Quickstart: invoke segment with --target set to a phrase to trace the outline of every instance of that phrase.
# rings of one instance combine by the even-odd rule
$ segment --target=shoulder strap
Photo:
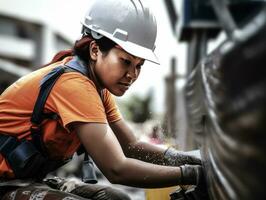
[[[32,124],[31,131],[32,138],[34,145],[41,151],[44,155],[48,154],[45,152],[47,152],[41,136],[41,130],[40,126],[43,120],[44,118],[45,120],[44,109],[45,103],[53,87],[58,79],[63,73],[68,72],[75,71],[79,72],[85,76],[88,76],[87,68],[85,66],[77,57],[74,57],[71,61],[65,64],[65,66],[59,66],[55,68],[44,77],[41,82],[39,94],[35,103],[31,119]],[[93,167],[92,162],[83,147],[79,152],[79,153],[83,153],[85,152],[84,158],[84,162],[85,166],[87,166],[85,171],[87,171],[89,167],[91,169],[91,173],[86,173],[83,177],[83,181],[85,182],[96,183],[97,179]],[[102,95],[100,93],[101,97],[102,99]]]
[[[41,82],[40,89],[33,111],[31,118],[32,125],[31,128],[31,135],[34,146],[44,155],[48,155],[44,144],[43,141],[41,133],[41,128],[40,126],[45,117],[43,110],[44,110],[45,103],[55,83],[61,75],[65,72],[65,68],[61,66],[55,68],[43,78]]]
[[[43,120],[43,109],[46,101],[49,95],[52,88],[57,80],[65,71],[66,70],[62,67],[61,66],[54,68],[51,72],[46,75],[41,82],[41,84],[39,94],[35,103],[35,104],[31,118],[31,121],[33,124],[38,126]]]
[[[48,116],[44,114],[44,109],[45,103],[53,87],[58,79],[62,74],[66,72],[76,71],[86,76],[87,75],[86,71],[86,67],[79,62],[78,63],[78,58],[74,58],[64,66],[59,66],[55,68],[50,72],[46,75],[44,77],[41,81],[40,86],[40,90],[36,101],[34,107],[31,119],[32,126],[31,127],[31,132],[32,140],[36,148],[45,155],[48,154],[45,152],[47,152],[41,136],[41,129],[40,125],[44,119],[49,118],[56,116],[56,114],[50,115]]]
[[[32,124],[37,126],[40,125],[43,120],[45,115],[44,115],[43,111],[44,109],[45,103],[54,85],[60,76],[65,72],[75,71],[79,72],[85,76],[87,76],[87,70],[86,68],[77,57],[73,57],[75,58],[73,59],[64,66],[59,66],[55,68],[45,76],[44,77],[41,81],[40,87],[40,91],[34,107],[31,119]]]

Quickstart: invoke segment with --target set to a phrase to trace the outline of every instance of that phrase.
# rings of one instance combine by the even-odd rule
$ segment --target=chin
[[[126,93],[124,92],[118,92],[113,95],[120,97],[124,95]]]
[[[124,95],[126,91],[122,91],[118,90],[119,91],[113,91],[109,90],[109,92],[116,96],[120,97]]]

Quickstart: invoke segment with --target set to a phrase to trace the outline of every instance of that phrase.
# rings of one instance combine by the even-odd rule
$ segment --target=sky
[[[148,3],[154,13],[157,20],[157,35],[155,52],[160,61],[161,65],[157,65],[150,62],[145,62],[138,80],[133,85],[122,98],[127,99],[133,94],[144,95],[151,89],[154,91],[154,101],[153,103],[155,111],[160,113],[164,111],[165,89],[164,79],[166,75],[170,73],[170,59],[174,56],[178,58],[178,74],[185,74],[185,67],[186,50],[185,45],[177,42],[177,40],[172,31],[169,20],[163,0],[158,0],[154,3],[155,0],[143,0]],[[0,11],[3,12],[14,13],[12,14],[26,18],[33,19],[37,22],[41,22],[52,28],[57,30],[69,38],[74,42],[80,35],[81,26],[80,22],[86,11],[89,0],[67,0],[69,1],[61,0],[29,0],[25,1],[17,0],[0,0]]]

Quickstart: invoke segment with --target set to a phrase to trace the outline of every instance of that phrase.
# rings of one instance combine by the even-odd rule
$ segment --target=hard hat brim
[[[146,60],[154,63],[160,65],[160,63],[157,56],[156,55],[151,49],[143,47],[143,46],[136,44],[126,40],[126,41],[121,40],[114,37],[109,33],[100,29],[98,30],[92,30],[94,29],[90,26],[87,26],[85,23],[81,22],[83,26],[91,31],[106,37],[108,38],[123,48],[127,53],[132,54],[132,55]]]
[[[135,44],[127,41],[126,42],[122,42],[118,40],[116,42],[114,38],[114,42],[115,42],[123,48],[127,53],[132,54],[132,55],[146,60],[154,63],[160,65],[160,63],[156,55],[153,51],[149,49]]]
[[[123,41],[119,39],[112,37],[111,34],[110,34],[106,32],[101,30],[97,30],[97,32],[110,39],[120,46],[128,53],[140,58],[147,60],[156,64],[160,65],[158,58],[152,50],[136,44],[129,41]]]

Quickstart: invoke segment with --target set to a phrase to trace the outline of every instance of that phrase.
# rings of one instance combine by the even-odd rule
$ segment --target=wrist
[[[172,147],[170,147],[166,149],[164,153],[164,162],[167,164],[165,165],[175,166],[175,164],[176,150]]]
[[[180,165],[181,178],[180,183],[184,185],[198,185],[200,181],[203,177],[202,168],[200,165],[182,165],[181,167]]]
[[[187,164],[197,165],[201,165],[200,153],[199,150],[189,151],[191,152],[185,152],[179,151],[172,147],[170,147],[164,151],[164,161],[166,165],[175,166],[179,166]]]

